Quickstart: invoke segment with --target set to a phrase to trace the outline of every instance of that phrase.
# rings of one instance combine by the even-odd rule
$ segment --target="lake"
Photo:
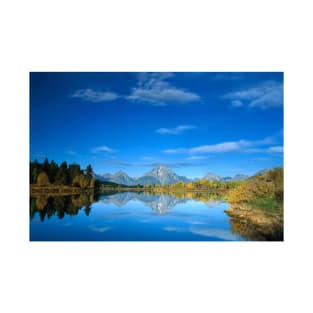
[[[241,231],[242,227],[238,227],[238,221],[233,221],[224,211],[230,206],[219,195],[213,194],[153,194],[141,192],[131,192],[111,193],[107,193],[94,196],[85,194],[74,196],[42,196],[30,198],[30,241],[37,241],[241,241],[254,238],[245,236],[245,232]]]

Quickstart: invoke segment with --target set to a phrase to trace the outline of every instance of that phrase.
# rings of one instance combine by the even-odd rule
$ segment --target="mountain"
[[[232,177],[228,176],[226,177],[222,177],[216,174],[212,173],[208,173],[207,175],[202,178],[209,181],[219,181],[223,182],[232,181],[241,181],[249,178],[249,176],[241,174],[238,174]]]
[[[128,176],[128,174],[122,171],[118,171],[114,176],[113,179],[114,179],[116,183],[127,185],[131,185],[135,184],[135,183],[134,179]]]
[[[119,171],[114,174],[106,174],[100,175],[96,174],[95,177],[97,179],[101,181],[108,182],[112,182],[117,184],[128,185],[134,185],[136,184],[135,179],[132,178],[128,176],[128,174],[122,171]]]
[[[241,181],[245,180],[249,178],[249,176],[242,174],[239,174],[235,175],[232,179],[232,181]]]
[[[119,171],[114,174],[101,174],[103,175],[96,174],[93,176],[97,179],[103,182],[110,182],[122,185],[126,185],[130,186],[137,185],[162,185],[173,184],[179,182],[185,182],[195,181],[184,176],[180,176],[176,174],[173,170],[165,166],[161,165],[154,168],[150,171],[146,173],[142,176],[137,178],[133,178],[123,171]],[[250,177],[242,174],[238,174],[233,177],[222,177],[214,173],[209,173],[202,178],[209,181],[220,181],[224,182],[229,181],[241,181]]]
[[[106,174],[100,175],[98,174],[94,175],[97,180],[108,182],[113,182],[118,184],[129,185],[129,186],[134,185],[147,185],[152,184],[159,185],[172,184],[178,182],[189,182],[190,180],[184,176],[179,176],[169,168],[161,165],[157,167],[146,173],[142,176],[138,178],[133,178],[127,175],[127,173],[120,171],[114,174]]]
[[[98,174],[94,173],[94,178],[100,181],[109,181],[113,175],[109,174]]]
[[[161,165],[157,167],[146,173],[141,179],[143,178],[147,178],[147,177],[156,179],[161,185],[172,184],[178,182],[189,182],[189,179],[184,176],[179,176],[175,173],[169,168]]]
[[[203,177],[204,180],[213,181],[221,181],[222,177],[216,174],[212,173],[208,173],[207,175]]]
[[[225,177],[223,177],[222,176],[221,181],[224,182],[232,181],[233,178],[229,176]]]
[[[160,183],[160,181],[156,178],[152,176],[146,175],[141,177],[140,177],[136,179],[136,184],[143,185],[154,185],[152,184],[159,185]]]
[[[259,176],[264,174],[270,170],[268,169],[265,169],[261,170],[255,173],[254,176]]]

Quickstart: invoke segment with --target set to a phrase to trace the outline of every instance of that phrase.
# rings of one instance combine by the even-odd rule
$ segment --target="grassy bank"
[[[226,212],[235,222],[237,228],[240,228],[242,233],[245,230],[250,232],[253,228],[261,238],[265,240],[283,240],[283,168],[277,168],[259,175],[254,176],[241,184],[229,192],[227,199],[231,206]]]

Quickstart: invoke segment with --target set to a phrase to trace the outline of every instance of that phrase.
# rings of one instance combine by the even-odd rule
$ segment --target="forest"
[[[62,162],[59,166],[53,159],[51,162],[46,158],[43,163],[40,163],[36,160],[30,163],[30,184],[38,187],[59,186],[70,186],[77,187],[83,189],[91,188],[95,188],[97,183],[93,176],[93,170],[91,165],[87,165],[86,169],[81,169],[80,165],[74,163],[68,165],[66,161]]]

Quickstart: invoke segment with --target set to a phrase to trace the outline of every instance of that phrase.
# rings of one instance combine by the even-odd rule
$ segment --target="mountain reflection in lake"
[[[234,241],[246,240],[241,234],[235,231],[231,224],[230,219],[224,212],[228,205],[219,195],[213,194],[192,193],[180,194],[157,194],[125,192],[121,193],[105,194],[96,196],[84,194],[76,196],[41,196],[30,199],[30,241],[37,241]]]

